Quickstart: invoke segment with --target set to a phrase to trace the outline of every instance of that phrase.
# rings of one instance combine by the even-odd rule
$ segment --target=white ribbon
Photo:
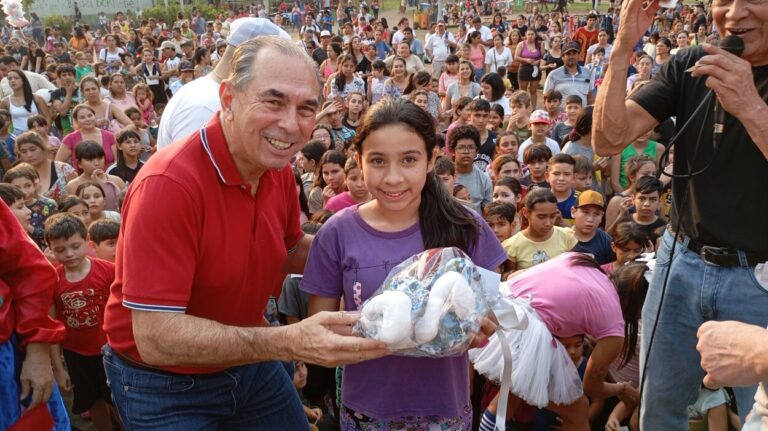
[[[499,431],[505,431],[507,411],[507,405],[510,391],[512,368],[512,356],[510,347],[504,334],[504,330],[525,330],[528,325],[528,320],[527,313],[523,310],[524,305],[518,299],[504,296],[496,303],[493,309],[499,323],[496,333],[497,338],[501,346],[502,354],[504,362],[502,373],[502,378],[496,415],[495,428]],[[530,303],[530,296],[524,301]]]

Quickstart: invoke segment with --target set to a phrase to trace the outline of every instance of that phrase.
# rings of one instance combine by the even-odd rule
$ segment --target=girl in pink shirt
[[[624,365],[634,357],[638,336],[638,324],[648,285],[644,275],[647,268],[644,263],[631,263],[617,269],[610,280],[591,257],[577,253],[566,253],[527,270],[501,286],[500,291],[503,296],[529,302],[523,309],[528,320],[527,329],[505,331],[502,338],[494,334],[485,347],[471,350],[470,357],[477,371],[496,382],[501,381],[503,366],[501,343],[508,343],[512,351],[512,373],[507,414],[511,418],[522,400],[531,405],[551,410],[563,418],[562,428],[566,430],[589,430],[587,397],[606,398],[616,396],[627,404],[637,404],[639,391],[628,382],[612,383],[605,382],[609,366],[618,357]],[[597,340],[582,383],[577,371],[566,350],[557,338],[569,337],[583,333]],[[486,409],[484,422],[494,424],[499,394]]]
[[[367,202],[371,199],[370,193],[368,191],[363,180],[362,173],[357,162],[354,158],[348,158],[345,164],[344,172],[347,191],[337,195],[328,200],[324,208],[336,213],[347,207]]]

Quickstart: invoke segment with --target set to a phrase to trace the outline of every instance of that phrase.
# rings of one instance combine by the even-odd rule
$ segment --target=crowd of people
[[[712,203],[705,187],[684,184],[690,164],[710,178],[719,174],[697,160],[684,125],[700,111],[685,98],[699,93],[679,76],[696,62],[702,75],[720,76],[706,58],[725,55],[714,47],[725,32],[724,9],[742,7],[721,3],[642,8],[638,0],[583,14],[549,13],[480,15],[485,5],[468,3],[443,15],[419,36],[407,17],[390,28],[377,3],[347,1],[334,11],[282,4],[273,16],[261,6],[236,10],[209,22],[195,9],[168,27],[160,20],[101,16],[96,27],[77,23],[70,36],[56,26],[38,31],[11,30],[0,48],[0,195],[0,240],[21,253],[0,246],[0,314],[7,322],[0,333],[0,358],[15,376],[0,392],[15,397],[0,403],[0,429],[9,429],[22,415],[46,405],[55,430],[69,429],[72,414],[92,421],[94,429],[167,429],[185,424],[247,430],[254,420],[267,428],[372,431],[410,429],[493,430],[501,412],[509,430],[668,429],[706,421],[710,430],[741,428],[755,391],[702,383],[696,353],[696,329],[706,320],[739,320],[765,328],[766,248],[734,226],[726,235],[701,220],[707,213],[687,207]],[[500,273],[504,289],[515,297],[530,297],[530,319],[541,323],[537,330],[479,335],[470,352],[451,358],[417,358],[389,355],[381,343],[349,337],[355,314],[399,262],[427,248],[460,247],[480,267]],[[738,282],[759,287],[744,294],[744,305],[697,315],[679,333],[661,311],[665,288],[701,270],[679,275],[672,262],[697,256],[724,269],[747,269]],[[743,175],[762,175],[754,187],[737,178],[727,184],[755,188],[765,177],[765,144],[754,125],[733,139],[747,142],[733,160],[748,160]],[[510,399],[501,407],[501,342],[516,346]],[[743,67],[764,65],[765,55],[747,50]],[[12,240],[16,223],[40,252]],[[230,397],[254,407],[236,415]],[[24,280],[5,266],[42,274]],[[73,392],[72,404],[65,407],[59,391]],[[695,371],[665,372],[671,362]],[[266,324],[279,332],[244,332]],[[768,89],[757,81],[747,97]],[[768,7],[748,1],[747,12]],[[710,327],[707,341],[723,335]],[[737,27],[730,9],[728,33]],[[708,256],[713,244],[727,251]]]

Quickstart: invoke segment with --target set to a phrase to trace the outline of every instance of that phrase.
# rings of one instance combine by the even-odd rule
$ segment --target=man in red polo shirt
[[[347,335],[356,318],[342,313],[327,313],[284,327],[266,328],[263,313],[268,298],[278,290],[286,272],[302,272],[311,239],[300,231],[298,199],[289,160],[308,141],[315,124],[318,88],[313,60],[289,41],[273,36],[261,36],[240,45],[234,53],[230,77],[220,87],[221,110],[201,130],[153,157],[134,180],[125,200],[116,264],[116,278],[105,313],[105,326],[108,342],[103,358],[118,411],[127,430],[191,429],[308,429],[307,421],[290,377],[280,362],[294,359],[329,366],[377,358],[387,354],[384,344]]]

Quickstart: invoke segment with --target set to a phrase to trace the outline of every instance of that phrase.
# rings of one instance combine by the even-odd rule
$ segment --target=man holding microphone
[[[607,73],[597,97],[593,129],[593,144],[597,154],[603,156],[618,154],[635,139],[669,117],[677,117],[671,223],[664,235],[643,314],[641,369],[645,374],[641,410],[641,430],[688,430],[686,407],[694,402],[704,375],[696,345],[698,327],[710,320],[735,320],[764,327],[768,324],[768,286],[760,283],[755,274],[757,265],[768,260],[768,228],[763,215],[768,209],[768,200],[762,198],[768,185],[768,60],[768,1],[714,0],[711,14],[721,36],[737,36],[743,41],[744,49],[741,58],[715,46],[706,45],[683,50],[664,65],[657,76],[629,99],[625,99],[627,72],[633,49],[651,23],[660,6],[657,1],[630,0],[623,3],[619,28]],[[735,389],[740,416],[744,418],[755,392],[753,387]],[[714,133],[718,115],[713,110],[727,113],[718,133]]]

